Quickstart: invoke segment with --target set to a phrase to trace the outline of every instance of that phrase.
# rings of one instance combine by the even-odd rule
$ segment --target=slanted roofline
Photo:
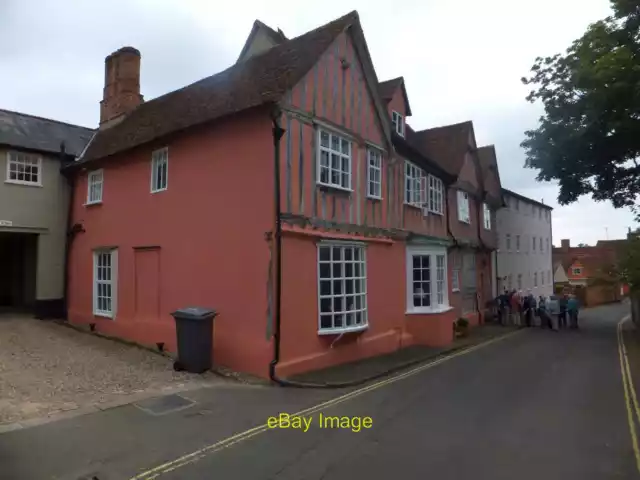
[[[554,208],[541,202],[522,195],[510,190],[506,189],[507,188],[502,188],[503,195],[510,196],[518,199],[525,202],[536,205],[549,210],[553,210]]]
[[[406,116],[411,116],[412,113],[405,84],[404,77],[400,76],[392,79],[380,82],[378,86],[378,90],[380,94],[382,100],[388,103],[391,99],[397,88],[401,88],[405,104]]]

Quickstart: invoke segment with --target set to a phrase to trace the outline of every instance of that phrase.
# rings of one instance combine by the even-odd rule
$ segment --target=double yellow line
[[[399,381],[457,357],[463,356],[481,348],[523,331],[515,331],[464,349],[452,354],[435,360],[389,378],[358,389],[346,394],[293,414],[293,416],[308,416],[347,401],[364,394]],[[267,431],[268,427],[266,423],[237,434],[215,443],[207,446],[141,473],[129,480],[152,480],[163,474],[168,473],[182,467],[195,462],[208,455],[227,448]]]
[[[623,324],[630,318],[626,316],[617,324],[617,333],[620,364],[624,391],[625,403],[632,444],[636,462],[636,468],[640,474],[640,451],[638,443],[638,428],[640,428],[640,409],[630,369],[622,328]]]

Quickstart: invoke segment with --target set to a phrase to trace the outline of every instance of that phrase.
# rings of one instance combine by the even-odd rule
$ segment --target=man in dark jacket
[[[564,293],[560,296],[559,303],[560,312],[558,316],[558,329],[566,329],[567,325],[567,303],[568,301],[566,293]]]

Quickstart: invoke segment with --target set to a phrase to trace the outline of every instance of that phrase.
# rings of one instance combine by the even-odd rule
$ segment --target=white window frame
[[[425,171],[416,165],[408,161],[405,161],[404,188],[405,204],[416,207],[422,208],[426,201],[426,175]]]
[[[469,194],[466,192],[458,189],[457,194],[458,217],[458,221],[469,224],[471,223],[470,219],[469,200]]]
[[[117,249],[97,249],[92,252],[93,258],[93,315],[108,318],[115,319],[117,308],[118,267],[118,253]],[[110,300],[110,308],[102,308],[104,304],[101,306],[99,301],[100,285],[109,286],[110,296],[100,295],[100,297]],[[109,279],[104,279],[104,269],[101,276],[99,270],[102,266],[103,269],[108,268],[109,275]],[[100,265],[100,259],[109,258],[109,266]]]
[[[395,132],[399,135],[403,137],[405,136],[405,129],[404,118],[400,113],[396,111],[392,111],[392,124]]]
[[[428,175],[429,200],[429,204],[428,208],[430,212],[441,215],[444,215],[444,185],[442,180],[432,175]]]
[[[152,152],[151,169],[151,193],[156,193],[168,190],[168,166],[169,160],[168,147],[163,148],[159,149]],[[158,170],[164,165],[164,185],[161,185],[162,182],[158,180]]]
[[[489,204],[483,203],[483,211],[484,229],[487,230],[491,230],[491,211],[488,205]]]
[[[318,335],[329,335],[360,331],[368,329],[367,280],[366,247],[363,243],[332,241],[320,241],[317,245]],[[331,327],[323,326],[323,317],[331,317]],[[322,275],[323,265],[329,265],[329,277]],[[341,299],[340,311],[334,311],[335,299]],[[342,326],[336,327],[335,322],[337,314],[342,317]],[[334,277],[334,268],[336,264],[340,265],[340,276]],[[347,300],[351,297],[354,303],[350,309],[345,308]],[[352,288],[352,294],[347,294],[347,282],[351,282]],[[352,325],[346,326],[346,319],[347,315],[351,315]],[[323,310],[323,306],[328,300],[330,310]],[[336,281],[341,293],[335,294]],[[348,265],[351,265],[351,275],[347,275]],[[334,259],[335,252],[339,252],[340,258]],[[329,288],[329,293],[323,293],[327,284]],[[360,323],[356,323],[358,313],[360,313]],[[348,249],[350,253],[350,260],[346,258]],[[325,251],[329,251],[329,256],[323,255]],[[359,259],[354,258],[357,251]]]
[[[5,183],[9,183],[19,185],[42,187],[42,182],[43,169],[42,166],[42,157],[34,154],[18,151],[8,151],[6,157],[6,174]],[[32,168],[36,168],[37,181],[31,181],[15,179],[11,179],[12,165],[16,166],[15,172],[17,173],[19,166]],[[27,175],[26,174],[23,170],[23,175]]]
[[[89,172],[87,176],[87,197],[86,204],[89,205],[102,203],[104,183],[104,174],[103,169],[100,169]]]
[[[381,200],[382,198],[382,161],[383,155],[382,151],[376,148],[368,146],[367,149],[367,198]]]
[[[460,282],[461,260],[461,255],[458,253],[454,253],[452,260],[452,279],[451,283],[452,287],[452,292],[460,292]]]
[[[448,291],[447,266],[447,252],[446,247],[439,247],[407,246],[406,251],[406,298],[407,314],[436,314],[448,311],[452,308],[449,304]],[[430,306],[414,306],[414,270],[413,261],[415,256],[429,256],[429,290]],[[442,266],[438,269],[438,257],[441,257]]]
[[[353,166],[352,156],[353,148],[352,141],[346,136],[324,128],[319,128],[317,133],[318,137],[318,145],[317,180],[317,184],[335,189],[346,191],[352,191],[352,178]],[[333,138],[338,139],[338,150],[333,149]],[[326,145],[323,144],[323,133],[329,137]],[[336,157],[338,161],[338,168],[334,168],[333,157]],[[339,182],[333,181],[333,174],[335,173],[339,176]],[[323,175],[326,170],[326,180],[323,180]],[[323,159],[323,154],[326,154],[326,163]],[[344,152],[345,144],[348,151]]]

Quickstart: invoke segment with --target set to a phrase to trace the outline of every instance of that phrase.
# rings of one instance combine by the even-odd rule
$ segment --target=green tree
[[[611,200],[615,208],[627,206],[635,209],[637,196],[640,192],[640,48],[640,2],[636,0],[612,0],[613,14],[589,26],[585,34],[571,45],[565,53],[536,59],[529,77],[521,80],[533,88],[527,98],[530,102],[540,101],[545,108],[537,129],[525,132],[526,138],[521,144],[526,153],[526,167],[537,169],[539,181],[557,181],[559,185],[558,203],[565,205],[573,202],[583,195],[591,195],[595,201]]]

